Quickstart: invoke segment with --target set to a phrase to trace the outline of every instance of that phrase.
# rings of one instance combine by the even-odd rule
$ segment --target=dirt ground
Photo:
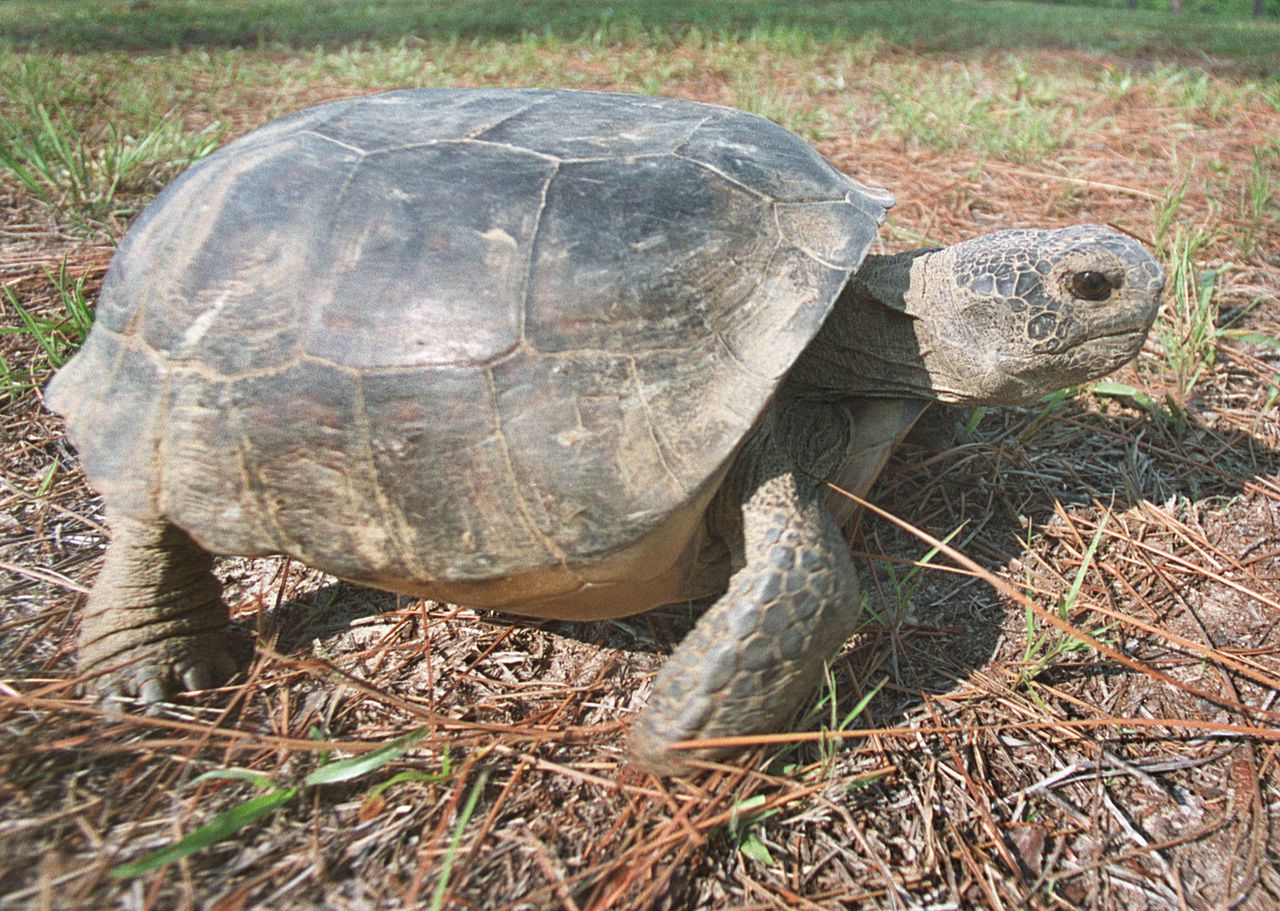
[[[0,908],[675,908],[1271,908],[1280,906],[1280,406],[1280,249],[1274,195],[1256,224],[1243,197],[1256,152],[1280,136],[1280,112],[1229,74],[1205,75],[1218,107],[1175,99],[1139,60],[1131,90],[1094,77],[1112,64],[1080,53],[1035,52],[1019,59],[1036,74],[1094,88],[1063,109],[1071,139],[1036,155],[918,140],[929,121],[903,127],[894,97],[910,73],[923,86],[974,77],[975,91],[1014,83],[1011,65],[888,51],[866,78],[773,58],[757,61],[778,110],[794,112],[817,148],[841,169],[898,193],[882,249],[951,242],[1001,226],[1109,223],[1153,245],[1172,274],[1159,324],[1138,361],[1113,377],[1135,394],[1081,392],[1034,407],[955,415],[955,438],[903,446],[873,492],[876,505],[968,555],[968,570],[886,519],[864,514],[850,536],[868,596],[868,625],[832,664],[830,685],[793,737],[680,781],[660,782],[627,766],[624,737],[660,663],[697,615],[688,605],[601,624],[537,622],[367,591],[281,559],[219,561],[244,673],[152,717],[102,708],[77,694],[73,652],[77,606],[101,561],[107,518],[37,389],[11,398],[0,413]],[[71,229],[12,182],[0,182],[0,280],[31,313],[58,306],[47,273],[63,264],[95,294],[115,243]],[[109,873],[268,791],[238,779],[194,779],[224,769],[249,769],[298,792],[275,810],[189,858],[139,876],[113,879]],[[334,77],[237,100],[234,136],[285,110],[365,88]],[[397,759],[349,782],[303,785],[323,763],[372,751],[411,730],[423,735]],[[662,87],[664,94],[742,106],[732,72],[694,61]],[[606,54],[569,53],[557,61],[581,88],[629,89]],[[0,351],[11,368],[38,364],[38,345],[17,332],[0,336]],[[808,733],[838,728],[849,738],[820,744]],[[979,571],[1006,581],[1001,593]]]

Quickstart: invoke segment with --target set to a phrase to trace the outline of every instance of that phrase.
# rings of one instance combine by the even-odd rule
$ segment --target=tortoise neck
[[[890,255],[869,255],[841,292],[828,319],[788,376],[789,392],[804,398],[834,399],[850,397],[935,398],[914,316],[908,315],[908,296],[919,299],[924,295],[928,261],[938,248],[924,248]]]

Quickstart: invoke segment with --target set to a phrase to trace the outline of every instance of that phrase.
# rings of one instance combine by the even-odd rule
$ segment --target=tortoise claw
[[[157,677],[148,677],[139,688],[139,698],[142,703],[149,711],[152,707],[156,707],[161,703],[168,701],[171,695],[170,691],[161,678]]]
[[[170,639],[157,655],[157,642],[112,652],[106,659],[93,660],[92,654],[86,663],[89,668],[108,661],[119,666],[86,684],[86,689],[97,693],[99,704],[114,710],[142,710],[150,714],[163,703],[172,702],[180,692],[208,690],[235,674],[236,665],[228,650],[223,635],[203,635],[195,640]]]
[[[214,671],[208,664],[201,664],[189,668],[181,675],[184,688],[189,691],[193,691],[210,689],[214,684]]]

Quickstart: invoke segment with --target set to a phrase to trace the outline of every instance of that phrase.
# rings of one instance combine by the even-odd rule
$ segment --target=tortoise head
[[[900,307],[913,318],[913,331],[934,393],[940,400],[982,404],[1009,404],[1033,400],[1051,391],[1102,376],[1136,357],[1154,320],[1165,281],[1163,269],[1141,244],[1109,228],[1082,224],[1058,230],[1013,229],[989,234],[913,258],[910,279]]]

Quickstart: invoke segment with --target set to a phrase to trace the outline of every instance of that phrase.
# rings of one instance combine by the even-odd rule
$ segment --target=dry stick
[[[1085,719],[1062,719],[1050,721],[957,725],[935,725],[910,727],[849,729],[841,732],[800,732],[748,735],[681,741],[671,744],[667,749],[680,750],[727,747],[740,748],[769,745],[878,737],[893,737],[910,738],[923,735],[942,735],[962,733],[1000,733],[1014,731],[1044,732],[1056,729],[1092,729],[1105,727],[1132,728],[1170,728],[1176,730],[1201,731],[1236,737],[1250,737],[1263,740],[1280,742],[1280,729],[1230,724],[1191,719],[1105,717]]]
[[[1233,557],[1211,543],[1205,536],[1148,501],[1141,501],[1137,508],[1151,521],[1167,529],[1180,539],[1201,558],[1211,562],[1215,571],[1221,572],[1225,569],[1234,569],[1239,572],[1244,573],[1244,567]],[[1084,524],[1089,524],[1088,517],[1081,517],[1077,520]]]
[[[1242,349],[1228,344],[1219,339],[1215,339],[1211,342],[1217,350],[1238,361],[1240,366],[1252,373],[1259,379],[1265,382],[1274,382],[1272,368],[1270,364]]]
[[[88,593],[89,588],[55,571],[36,567],[27,567],[0,561],[0,571],[5,571],[17,576],[22,576],[71,591],[83,594]]]

